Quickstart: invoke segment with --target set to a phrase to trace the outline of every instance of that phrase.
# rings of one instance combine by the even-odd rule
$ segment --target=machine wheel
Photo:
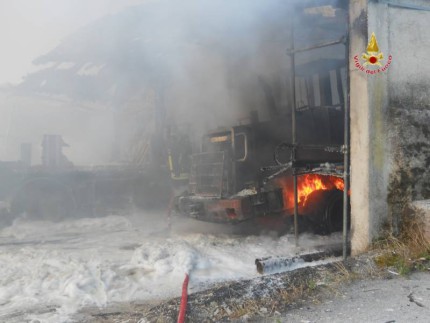
[[[343,227],[343,192],[336,189],[330,197],[325,209],[325,213],[324,222],[325,223],[327,232],[329,233],[342,231]],[[348,228],[349,226],[349,209],[348,211]]]
[[[313,231],[318,234],[329,234],[333,232],[337,232],[342,231],[343,225],[343,192],[339,190],[319,190],[310,194],[306,202],[306,205],[302,207],[301,213],[308,219]],[[348,228],[350,221],[350,213],[348,210]]]
[[[62,183],[50,178],[36,178],[27,181],[17,189],[13,197],[11,203],[11,213],[16,216],[18,215],[25,214],[28,218],[32,219],[58,221],[71,216],[76,209],[76,203],[72,191]]]

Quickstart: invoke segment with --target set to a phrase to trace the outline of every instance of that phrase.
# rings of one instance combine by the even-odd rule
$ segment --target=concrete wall
[[[430,198],[430,95],[428,91],[430,82],[430,66],[427,62],[427,55],[430,51],[430,11],[400,8],[395,4],[421,6],[430,8],[429,1],[398,0],[388,1],[350,0],[350,56],[360,55],[365,51],[372,32],[376,34],[380,50],[384,53],[386,64],[389,54],[393,57],[392,63],[387,71],[373,75],[369,75],[357,69],[352,58],[350,62],[351,153],[351,168],[352,246],[353,254],[362,251],[386,228],[396,232],[401,219],[401,215],[406,204],[413,200]]]
[[[388,117],[390,138],[392,149],[392,168],[388,190],[388,202],[390,206],[390,215],[394,225],[399,222],[401,214],[405,204],[412,200],[426,199],[430,198],[430,65],[428,61],[428,55],[430,51],[430,1],[414,1],[408,3],[416,3],[427,7],[429,11],[409,10],[393,7],[389,7],[390,28],[389,33],[391,53],[398,63],[394,63],[389,73],[389,113]]]

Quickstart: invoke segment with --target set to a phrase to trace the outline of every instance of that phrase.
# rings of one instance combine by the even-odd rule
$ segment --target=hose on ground
[[[189,276],[188,274],[185,274],[185,277],[182,288],[182,295],[181,297],[180,308],[177,323],[184,323],[185,321],[186,312],[188,295],[187,292],[188,288]]]

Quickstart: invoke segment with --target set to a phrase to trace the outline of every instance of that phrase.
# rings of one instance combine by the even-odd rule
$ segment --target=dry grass
[[[351,281],[357,278],[357,274],[354,273],[349,270],[342,262],[337,262],[339,263],[335,263],[336,270],[336,274],[333,275],[334,279],[335,277],[335,282],[339,283],[340,284],[342,283]]]
[[[280,290],[279,293],[280,298],[283,302],[287,303],[291,303],[297,300],[302,298],[304,295],[315,289],[313,289],[309,288],[309,282],[303,282],[302,284],[298,284],[294,286],[287,290]]]
[[[430,262],[430,242],[424,233],[422,218],[418,214],[415,216],[408,216],[404,219],[400,234],[397,237],[391,234],[388,234],[383,238],[374,243],[374,249],[381,253],[375,259],[375,263],[381,268],[392,267],[401,275],[406,275],[415,270],[427,270]]]
[[[228,316],[233,319],[237,319],[245,315],[254,315],[258,314],[261,304],[258,302],[254,300],[248,300],[240,304],[234,304],[232,307],[231,312]]]
[[[255,300],[255,299],[246,300],[240,303],[232,304],[230,313],[223,312],[221,316],[225,315],[231,319],[238,319],[245,316],[252,317],[257,315],[271,316],[277,311],[282,312],[286,305],[290,304],[299,303],[305,300],[308,302],[319,303],[321,294],[327,292],[332,295],[337,293],[338,287],[357,278],[357,275],[348,270],[343,263],[336,263],[334,271],[326,271],[322,274],[306,280],[298,280],[287,288],[278,290],[272,297]],[[263,314],[261,311],[263,307],[266,310]]]
[[[313,292],[315,288],[310,282],[301,281],[285,289],[280,289],[274,296],[261,299],[249,299],[239,303],[235,303],[231,305],[231,309],[228,314],[224,309],[222,315],[222,316],[226,314],[231,319],[238,319],[246,315],[251,317],[256,315],[271,316],[278,310],[287,304],[290,304],[309,296]]]

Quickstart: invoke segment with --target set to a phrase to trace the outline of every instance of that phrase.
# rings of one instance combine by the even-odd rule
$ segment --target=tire
[[[329,191],[323,190],[312,192],[308,197],[306,204],[302,209],[300,213],[304,215],[309,221],[308,221],[312,227],[312,231],[318,234],[330,234],[334,232],[342,231],[343,227],[343,192],[339,190],[331,190]],[[348,208],[348,228],[349,230],[350,217],[350,213]]]

